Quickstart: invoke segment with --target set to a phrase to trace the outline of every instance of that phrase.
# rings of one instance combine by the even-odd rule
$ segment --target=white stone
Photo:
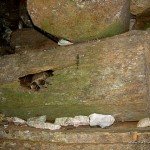
[[[58,42],[58,45],[61,46],[71,45],[74,44],[66,40],[62,39],[61,38]]]
[[[44,116],[34,117],[27,119],[27,124],[30,123],[34,122],[39,123],[45,123],[46,121],[46,115],[42,115]]]
[[[55,124],[63,126],[66,126],[71,125],[77,127],[81,125],[89,125],[89,117],[87,116],[75,116],[74,118],[70,117],[57,118],[56,117]]]
[[[68,126],[68,124],[66,124],[66,122],[68,118],[69,117],[64,117],[60,118],[56,118],[55,121],[54,125],[55,123],[55,125]]]
[[[56,125],[51,123],[47,123],[41,122],[42,123],[34,122],[30,123],[32,122],[28,123],[29,126],[42,129],[56,130],[57,130],[61,128],[61,126],[60,125]]]
[[[8,119],[11,123],[12,121],[15,125],[19,125],[26,124],[26,121],[20,118],[16,117],[12,117]],[[10,119],[11,120],[9,120],[9,119]]]
[[[137,127],[146,127],[150,126],[150,118],[144,118],[142,119],[138,122]]]
[[[69,125],[73,125],[73,126],[77,127],[81,125],[89,125],[89,117],[87,116],[76,116],[73,118],[71,118],[67,120],[67,124]]]
[[[90,120],[90,126],[100,126],[102,128],[108,127],[112,125],[114,123],[115,119],[112,115],[107,115],[99,114],[93,113],[95,114],[92,114],[89,116]]]

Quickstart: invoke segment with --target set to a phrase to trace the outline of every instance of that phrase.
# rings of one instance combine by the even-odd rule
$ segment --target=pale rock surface
[[[144,118],[142,119],[138,122],[137,127],[146,127],[150,126],[150,118]]]
[[[51,123],[45,123],[41,122],[41,123],[34,122],[32,123],[28,123],[29,126],[37,128],[43,129],[56,130],[61,128],[61,126],[60,125],[56,125]]]
[[[114,123],[115,119],[112,115],[107,115],[99,114],[93,113],[95,114],[92,114],[89,116],[90,120],[90,126],[100,126],[102,128],[108,127],[112,125]]]
[[[16,125],[21,125],[26,124],[26,121],[20,118],[16,117],[8,117],[6,118],[8,122],[12,122]]]
[[[55,123],[57,125],[65,126],[72,125],[76,127],[77,127],[81,125],[89,125],[89,117],[87,116],[76,116],[73,118],[70,117],[56,118]]]
[[[27,123],[35,122],[40,123],[44,123],[46,120],[46,115],[42,115],[44,116],[34,117],[27,119]]]
[[[60,125],[56,125],[51,123],[44,122],[46,121],[46,115],[44,115],[42,116],[30,118],[27,120],[27,125],[31,126],[32,127],[43,129],[47,129],[54,130],[60,129],[62,127]]]

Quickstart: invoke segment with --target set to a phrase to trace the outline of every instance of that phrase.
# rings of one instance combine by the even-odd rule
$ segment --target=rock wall
[[[0,58],[0,90],[1,94],[0,105],[0,111],[7,115],[17,116],[23,118],[28,118],[29,116],[42,115],[47,115],[50,120],[59,117],[81,115],[88,115],[95,112],[97,113],[112,114],[120,114],[120,119],[123,119],[127,121],[133,121],[138,120],[149,115],[149,107],[150,103],[149,98],[149,60],[150,36],[149,31],[135,31],[102,40],[68,46],[50,50],[38,52],[28,52],[23,55],[18,55],[18,54],[7,56]],[[38,92],[35,92],[30,89],[26,89],[20,85],[19,78],[31,74],[40,72],[53,69],[54,75],[47,80],[49,83],[48,88],[39,90]]]
[[[0,57],[0,112],[6,115],[17,116],[23,118],[39,115],[47,115],[50,121],[57,117],[80,115],[88,115],[94,112],[98,113],[113,114],[120,114],[120,119],[131,121],[138,120],[149,115],[149,65],[150,31],[134,31],[101,40],[87,42],[63,47],[59,47],[54,43],[33,30],[30,32],[23,30],[12,32],[10,42],[10,47],[21,47],[12,55]],[[65,38],[74,42],[78,42],[105,37],[124,32],[128,28],[129,14],[129,0],[113,1],[96,1],[92,0],[86,1],[77,1],[79,0],[68,1],[60,0],[60,1],[28,0],[28,8],[30,13],[36,26],[42,27],[37,23],[44,23],[43,16],[50,14],[54,23],[50,24],[53,30],[63,35],[54,35],[60,38]],[[48,71],[54,71],[54,75],[47,79],[48,83],[48,87],[35,92],[29,88],[32,86],[24,87],[21,83],[22,79],[29,77],[29,80],[37,73]],[[14,1],[11,0],[9,8],[16,7]],[[51,49],[50,43],[57,47]],[[5,49],[0,47],[2,54]],[[145,13],[145,20],[149,14]],[[1,21],[7,19],[6,15]],[[49,28],[50,22],[46,22]],[[36,50],[32,51],[32,45]],[[46,12],[47,8],[52,11]],[[9,47],[5,47],[7,52]],[[101,32],[104,28],[108,29]],[[0,10],[2,15],[4,11]],[[5,13],[9,10],[5,10]],[[11,13],[13,14],[12,8]]]

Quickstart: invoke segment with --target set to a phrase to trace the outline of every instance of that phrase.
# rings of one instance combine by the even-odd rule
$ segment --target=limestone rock
[[[87,116],[76,116],[73,118],[70,117],[56,118],[55,123],[57,125],[65,126],[72,125],[76,127],[77,127],[81,125],[89,125],[89,117]]]
[[[47,129],[54,130],[60,129],[62,127],[60,125],[56,125],[51,123],[46,122],[46,115],[42,116],[36,117],[34,117],[27,119],[27,123],[26,121],[27,125],[28,125],[32,127],[43,129]]]
[[[25,54],[16,54],[0,57],[0,112],[8,116],[13,115],[25,119],[31,116],[35,116],[40,113],[49,116],[48,120],[53,120],[56,118],[66,116],[77,116],[82,114],[87,116],[95,112],[101,114],[116,114],[120,113],[124,120],[125,121],[136,121],[142,118],[148,117],[150,113],[149,88],[149,79],[150,51],[149,53],[150,45],[150,30],[140,31],[133,30],[130,32],[126,33],[109,38],[83,43],[60,47],[55,49],[44,51],[33,52],[28,52]],[[19,78],[29,75],[41,72],[47,70],[53,70],[53,76],[47,79],[49,83],[48,87],[38,92],[34,92],[21,86]]]
[[[58,41],[58,45],[61,46],[71,45],[74,44],[70,42],[63,39],[61,39]]]
[[[40,28],[56,37],[68,40],[73,43],[78,42],[86,41],[110,36],[118,34],[127,31],[129,26],[129,0],[121,0],[117,1],[111,0],[104,1],[100,0],[59,0],[60,1],[54,0],[28,0],[27,6],[29,14],[35,26],[37,26]]]
[[[34,122],[39,123],[44,123],[46,120],[46,115],[42,116],[36,117],[34,117],[27,119],[27,124],[34,123],[32,122],[36,123]]]
[[[90,123],[89,118],[88,116],[75,116],[74,119],[78,121],[75,123],[75,126],[84,125],[89,125],[89,121]]]
[[[89,116],[90,120],[90,126],[100,126],[102,128],[108,127],[112,125],[114,123],[115,119],[113,116],[109,115],[98,114],[94,113],[95,114],[92,114]]]
[[[64,117],[60,118],[56,118],[55,120],[55,123],[53,124],[64,126],[68,126],[68,124],[66,124],[66,122],[68,118],[69,117]]]
[[[131,13],[136,15],[139,14],[143,13],[143,12],[148,10],[149,8],[150,10],[150,0],[131,0],[131,4],[130,9]]]
[[[16,117],[7,117],[8,122],[12,122],[16,125],[21,125],[26,124],[26,121],[20,118]]]
[[[29,126],[42,129],[56,130],[57,130],[61,128],[61,126],[50,123],[45,122],[47,123],[40,122],[42,123],[32,122],[32,123],[28,123]]]
[[[149,127],[150,125],[150,118],[144,118],[142,119],[138,122],[137,127]]]

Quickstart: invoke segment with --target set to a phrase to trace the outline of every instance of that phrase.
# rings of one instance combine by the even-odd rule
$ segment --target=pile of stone
[[[16,125],[27,125],[31,127],[42,129],[57,130],[61,128],[61,127],[72,126],[76,127],[81,126],[85,126],[97,127],[106,128],[112,126],[115,121],[115,117],[111,115],[107,115],[92,113],[94,114],[92,114],[88,116],[82,116],[68,117],[56,118],[54,123],[45,122],[47,118],[46,115],[41,116],[37,117],[33,117],[26,120],[28,121],[26,121],[20,118],[16,117],[5,117],[5,115],[1,114],[0,115],[0,122],[1,124],[4,120],[6,121],[7,119],[8,123],[12,122]],[[150,125],[150,118],[143,118],[137,123],[137,127],[149,127]],[[7,128],[8,125],[5,125],[3,126]]]

